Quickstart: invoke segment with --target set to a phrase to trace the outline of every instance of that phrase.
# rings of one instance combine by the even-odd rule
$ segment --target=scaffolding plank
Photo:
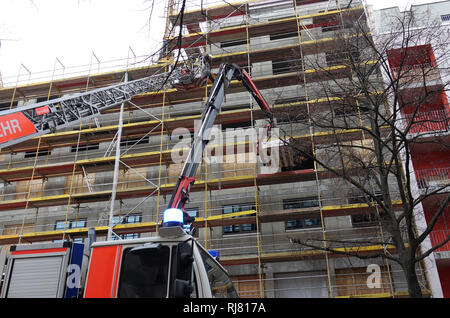
[[[16,89],[21,93],[15,93],[15,99],[19,98],[19,96],[25,96],[28,98],[48,96],[49,92],[53,95],[59,95],[76,92],[86,89],[87,85],[91,88],[96,88],[116,84],[120,82],[125,72],[128,72],[130,77],[134,79],[148,76],[159,71],[167,65],[164,64],[155,64],[153,65],[145,66],[107,72],[103,72],[73,77],[51,81],[44,81],[35,83],[23,84],[16,86],[0,88],[0,103],[10,103]]]
[[[12,182],[28,180],[33,176],[34,179],[71,175],[72,173],[79,174],[83,173],[83,167],[89,173],[112,170],[112,166],[115,160],[115,156],[109,156],[107,157],[101,157],[77,160],[76,162],[63,162],[52,164],[37,165],[36,167],[30,166],[15,168],[0,169],[0,178],[8,182]],[[172,156],[173,149],[168,150],[127,154],[122,156],[120,160],[130,167],[159,165],[160,161],[160,154],[163,158],[163,162],[167,164],[173,163]],[[353,129],[337,131],[316,132],[313,136],[315,144],[324,144],[334,142],[336,133],[340,134],[340,140],[345,141],[358,140],[362,138],[362,134],[361,130]],[[252,143],[248,140],[241,142],[228,143],[223,144],[222,153],[226,153],[232,144],[235,152],[236,152],[238,145],[243,145],[243,151],[249,154]],[[300,143],[305,143],[310,141],[312,135],[308,134],[292,136],[292,139]],[[318,170],[320,177],[334,177],[333,175],[324,170]],[[187,148],[182,148],[175,151],[187,151]],[[208,149],[217,147],[214,145],[209,145]],[[383,128],[388,132],[388,127]],[[272,177],[276,178],[276,174]]]
[[[304,55],[310,55],[328,51],[334,49],[341,39],[331,37],[314,40],[302,41],[300,45],[298,43],[263,49],[254,49],[222,54],[212,56],[212,68],[217,68],[222,62],[235,63],[239,65],[248,65],[248,58],[254,63],[284,59],[292,59],[295,54],[300,55],[300,46]]]
[[[316,259],[325,257],[325,252],[321,250],[300,250],[300,246],[298,251],[294,251],[266,253],[262,252],[259,258],[255,255],[247,254],[248,255],[230,256],[221,256],[221,264],[225,266],[232,266],[250,264],[258,264],[260,260],[262,263],[285,262]],[[340,252],[353,253],[359,253],[363,255],[380,252],[385,249],[391,252],[395,252],[395,247],[391,245],[384,247],[380,245],[373,245],[371,246],[359,246],[344,248],[337,248],[336,250]],[[333,258],[346,257],[350,257],[347,255],[342,253],[328,252],[328,256]]]
[[[44,241],[60,239],[64,232],[69,238],[83,237],[87,237],[88,233],[88,228],[76,228],[74,229],[45,231],[8,235],[0,235],[0,245],[7,244],[17,244],[20,239],[30,243]],[[245,224],[256,223],[255,210],[250,210],[226,214],[222,214],[210,216],[206,218],[202,217],[196,217],[193,226],[197,228],[210,227],[217,227],[229,225]],[[303,209],[281,210],[282,211],[264,212],[259,214],[259,219],[261,223],[277,222],[294,219],[299,219],[317,217],[320,213],[320,208],[305,208]],[[324,217],[332,217],[346,215],[351,215],[366,212],[370,208],[368,204],[347,204],[349,205],[329,206],[322,207]],[[119,234],[144,233],[156,232],[156,222],[141,222],[143,223],[123,224],[114,225],[114,233]],[[106,235],[108,228],[107,226],[99,226],[94,228],[97,235]],[[401,201],[393,201],[394,208],[401,208]],[[276,254],[277,260],[280,260],[286,257],[284,254]],[[265,258],[274,257],[274,255],[267,254]],[[289,255],[290,259],[297,256]],[[302,253],[303,257],[308,254]]]
[[[107,126],[62,132],[43,135],[41,138],[40,150],[51,149],[59,147],[76,146],[78,143],[78,134],[80,134],[80,145],[91,144],[111,141],[114,137],[119,125],[109,125]],[[156,129],[162,122],[157,119],[153,120],[130,123],[123,123],[123,142],[129,138],[141,137],[147,134],[152,130],[155,130],[148,135],[160,135],[160,129]],[[217,124],[227,124],[242,121],[248,121],[251,117],[251,111],[249,108],[237,109],[239,110],[224,111],[218,114]],[[189,115],[170,118],[164,120],[165,128],[171,131],[179,127],[193,128],[194,121],[200,119],[202,115]],[[29,140],[12,146],[2,150],[1,152],[22,152],[35,150],[39,142],[39,138],[32,138]],[[263,118],[259,111],[255,111],[257,118]]]
[[[258,77],[254,77],[253,81],[259,90],[269,89],[284,86],[302,84],[304,77],[308,83],[316,82],[328,78],[340,79],[348,76],[348,68],[343,65],[336,66],[326,67],[319,69],[309,69],[305,71],[305,77],[301,71]],[[170,89],[165,92],[165,96],[174,104],[189,101],[199,101],[204,98],[205,88],[200,88],[187,91],[183,91],[174,89]],[[163,96],[164,96],[163,92],[151,92],[134,97],[133,102],[139,105],[154,105],[151,107],[162,106]],[[238,80],[232,80],[227,90],[227,93],[234,93],[247,91]],[[113,107],[110,111],[115,111]],[[208,89],[212,86],[208,85]]]
[[[185,10],[183,17],[183,24],[192,24],[196,23],[203,22],[207,19],[209,20],[213,20],[236,16],[245,14],[247,1],[245,2],[240,1],[238,2],[230,2],[225,5],[220,5],[200,7],[199,9]],[[174,25],[179,26],[179,18],[177,21],[178,13],[169,16],[170,22]]]
[[[111,195],[111,190],[77,193],[71,195],[67,194],[37,197],[33,197],[26,200],[25,198],[21,199],[0,201],[0,211],[26,208],[27,202],[30,206],[38,208],[64,205],[68,204],[69,200],[73,204],[108,201]],[[215,190],[219,189],[245,187],[250,187],[254,186],[254,176],[252,175],[212,179],[207,181],[201,180],[197,180],[191,188],[191,191],[203,191],[206,183],[209,189]],[[310,170],[282,172],[275,174],[269,174],[259,175],[256,177],[258,184],[274,184],[310,180],[314,180],[314,173],[312,169],[308,169]],[[121,199],[149,196],[158,188],[151,186],[137,187],[117,190],[116,198]],[[159,189],[161,194],[171,194],[175,185],[174,183],[162,184]]]
[[[181,46],[183,48],[197,47],[206,45],[206,38],[208,38],[208,43],[216,43],[246,39],[247,37],[256,37],[271,34],[276,34],[293,32],[298,31],[298,25],[296,17],[289,17],[248,25],[248,27],[242,25],[223,28],[206,32],[195,33],[184,35],[182,39]],[[338,24],[339,13],[351,12],[354,14],[360,14],[364,12],[362,7],[354,7],[349,9],[335,10],[305,15],[298,17],[299,20],[305,20],[313,18],[320,18],[320,22],[303,24],[303,28],[310,29]],[[178,35],[168,39],[168,43],[169,49],[177,49]]]

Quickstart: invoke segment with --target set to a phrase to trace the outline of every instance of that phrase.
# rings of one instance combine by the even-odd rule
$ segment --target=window
[[[55,230],[64,230],[78,228],[83,228],[87,226],[87,220],[85,219],[79,219],[75,220],[69,220],[65,221],[65,220],[60,221],[56,221],[55,226]],[[75,238],[70,241],[72,241],[76,243],[81,243],[83,242],[83,238]],[[59,242],[62,240],[56,240],[53,242]]]
[[[318,207],[319,205],[317,197],[306,197],[304,198],[300,198],[283,200],[283,209],[296,209],[303,208]]]
[[[325,54],[326,62],[328,66],[334,66],[342,64],[344,62],[345,54],[344,56],[343,52],[326,52]]]
[[[312,218],[312,219],[292,220],[286,221],[285,225],[285,229],[288,230],[304,229],[309,228],[316,228],[321,226],[321,222],[320,218]]]
[[[199,214],[198,208],[188,208],[190,209],[185,209],[185,211],[189,216],[195,220],[195,218],[197,218]],[[191,235],[194,237],[198,238],[198,231],[197,229],[192,227],[192,225],[185,224],[183,227],[185,230],[190,231],[192,230]]]
[[[292,209],[298,209],[315,207],[319,207],[318,198],[316,197],[310,197],[306,198],[302,198],[283,200],[283,209],[287,210]],[[285,222],[285,229],[288,230],[301,229],[321,227],[321,221],[320,217],[318,218],[309,218],[294,220],[289,220]]]
[[[299,66],[297,61],[295,60],[274,60],[273,59],[272,64],[273,75],[281,74],[286,73],[295,72],[300,70],[300,66]]]
[[[354,215],[351,216],[352,226],[355,227],[373,226],[378,219],[376,213],[370,212],[362,214]]]
[[[376,212],[369,212],[371,211],[361,214],[353,215],[351,216],[352,226],[355,227],[373,226],[379,219],[379,218]],[[373,192],[374,198],[369,197],[361,192],[353,192],[349,193],[347,200],[349,204],[355,204],[362,203],[375,202],[375,198],[380,199],[378,200],[383,200],[383,197],[380,191]]]
[[[86,219],[77,219],[79,220],[57,221],[56,220],[55,229],[56,230],[60,230],[77,228],[81,228],[86,227],[87,221]]]
[[[36,103],[44,102],[45,101],[52,100],[58,98],[58,96],[56,95],[52,95],[54,96],[51,96],[47,98],[47,96],[43,97],[40,97],[36,99]]]
[[[95,150],[99,149],[99,143],[95,143],[97,144],[93,144],[79,145],[78,148],[78,152],[83,151]],[[72,146],[71,148],[71,152],[77,152],[77,146]]]
[[[131,215],[121,216],[117,216],[113,218],[113,223],[114,225],[119,224],[129,224],[140,223],[141,221],[141,215],[137,214],[133,214]]]
[[[270,39],[271,41],[294,37],[298,37],[298,32],[296,31],[292,32],[283,33],[275,34],[270,34]]]
[[[310,154],[311,157],[304,156],[299,150],[289,146],[282,146],[279,150],[280,162],[280,166],[282,172],[288,171],[292,171],[308,169],[314,169],[314,162],[311,153]]]
[[[447,15],[441,15],[441,21],[444,23],[450,23],[450,14],[445,14]]]
[[[256,223],[252,223],[248,224],[225,225],[223,228],[223,234],[232,234],[241,233],[239,234],[247,233],[256,232]],[[255,210],[255,204],[241,204],[239,205],[231,205],[223,206],[223,214],[227,214],[232,213],[246,211]],[[250,215],[244,215],[242,216],[235,216],[231,218],[245,217]],[[253,213],[252,215],[256,215]]]
[[[36,157],[36,154],[38,157],[42,156],[46,156],[51,154],[51,152],[48,148],[47,150],[31,151],[29,151],[25,152],[24,158],[32,158]]]
[[[213,298],[238,298],[238,295],[234,286],[229,276],[206,251],[199,247],[199,251],[207,272],[208,279],[210,286]]]
[[[113,217],[113,226],[119,224],[131,224],[140,223],[142,219],[142,216],[138,214],[131,214],[133,215],[119,216]],[[118,236],[122,239],[132,239],[139,238],[139,233],[126,233],[128,234],[123,234]],[[115,237],[114,235],[113,240],[117,240],[119,239],[116,235]]]
[[[188,208],[190,209],[185,209],[186,213],[188,213],[188,215],[195,218],[198,217],[198,208]]]
[[[145,144],[149,142],[149,137],[144,137],[146,138],[140,137],[132,137],[134,138],[129,138],[121,142],[121,146],[127,147],[130,146],[141,144]]]
[[[7,102],[5,103],[0,103],[0,111],[7,110],[9,110],[11,107],[11,102]],[[12,105],[12,108],[16,107],[18,103],[17,101],[14,101]]]
[[[323,33],[337,30],[341,29],[341,25],[339,23],[335,22],[336,23],[325,26],[322,27],[322,31]]]
[[[167,294],[168,281],[170,248],[167,246],[159,246],[158,248],[151,249],[147,254],[130,254],[132,247],[125,249],[122,256],[123,260],[119,277],[118,298],[164,298]]]
[[[228,129],[234,129],[250,127],[252,126],[252,122],[250,121],[239,121],[241,122],[229,123],[225,124],[221,124],[221,129],[222,131],[226,131]]]
[[[356,50],[353,51],[347,52],[325,52],[325,55],[327,66],[333,66],[340,65],[344,64],[347,59],[352,60],[356,62],[359,61],[360,56],[360,52]]]
[[[353,192],[349,193],[348,198],[347,200],[349,204],[365,203],[372,202],[376,202],[375,199],[376,198],[380,200],[383,200],[383,196],[381,192],[381,191],[374,190],[373,197],[371,197],[361,192]]]
[[[233,47],[231,46],[243,45],[247,43],[247,40],[245,39],[241,40],[228,41],[220,43],[220,48]]]

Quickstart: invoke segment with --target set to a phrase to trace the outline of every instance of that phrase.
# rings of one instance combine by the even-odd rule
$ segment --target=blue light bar
[[[208,251],[211,256],[217,260],[219,260],[220,254],[219,256],[219,251],[215,250],[210,250]]]
[[[179,226],[183,227],[184,221],[183,212],[181,209],[173,208],[169,208],[164,211],[163,216],[163,220],[162,227],[172,227]]]

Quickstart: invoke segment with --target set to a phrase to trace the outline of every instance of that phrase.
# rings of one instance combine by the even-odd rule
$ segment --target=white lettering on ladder
[[[22,132],[22,130],[17,119],[11,119],[11,120],[3,122],[0,122],[0,137],[3,137],[9,135],[15,134],[18,132]]]

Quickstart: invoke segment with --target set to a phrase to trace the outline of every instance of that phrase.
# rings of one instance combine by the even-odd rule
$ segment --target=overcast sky
[[[57,57],[65,67],[90,64],[92,53],[101,61],[120,59],[126,59],[129,53],[129,46],[138,55],[150,54],[161,42],[164,27],[163,12],[163,4],[166,0],[155,0],[155,6],[153,12],[150,26],[148,22],[151,9],[151,1],[137,0],[28,0],[0,0],[0,39],[9,39],[1,41],[0,54],[0,71],[4,78],[19,73],[21,63],[33,73],[40,71],[53,69]],[[21,74],[27,74],[26,70],[22,67]],[[61,68],[58,61],[56,67]]]
[[[22,78],[28,74],[27,69],[35,74],[45,70],[53,70],[55,64],[58,70],[62,68],[60,63],[56,61],[56,57],[70,72],[71,66],[84,65],[87,69],[92,60],[97,67],[92,51],[101,62],[112,60],[125,59],[131,54],[130,47],[137,56],[144,56],[150,54],[160,46],[165,22],[163,18],[165,0],[155,0],[150,25],[149,20],[152,1],[148,0],[6,0],[0,0],[0,37],[1,41],[0,54],[0,71],[3,77],[5,85],[15,83],[18,72],[22,74]],[[367,0],[378,8],[388,6],[399,5],[403,7],[409,2],[418,3],[428,2],[425,0]],[[41,76],[51,77],[52,73],[46,73]],[[116,63],[124,65],[126,60]]]

